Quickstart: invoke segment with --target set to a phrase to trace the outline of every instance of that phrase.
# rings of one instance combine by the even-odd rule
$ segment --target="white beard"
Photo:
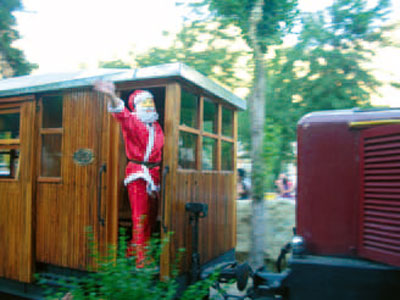
[[[158,120],[159,117],[157,112],[147,112],[139,111],[134,113],[136,114],[136,115],[139,120],[144,123],[152,123]]]

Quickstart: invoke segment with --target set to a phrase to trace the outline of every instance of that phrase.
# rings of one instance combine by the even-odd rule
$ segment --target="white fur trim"
[[[124,182],[125,186],[126,186],[130,183],[138,179],[142,179],[146,181],[147,185],[146,189],[148,194],[150,194],[153,192],[159,191],[160,190],[160,186],[155,184],[149,172],[149,170],[146,166],[142,165],[142,172],[133,173],[128,175],[125,179]]]
[[[118,100],[118,105],[115,107],[110,104],[108,104],[108,112],[115,113],[119,113],[123,111],[124,109],[124,104],[123,100],[119,99]]]
[[[152,126],[148,124],[146,124],[146,127],[148,131],[149,135],[148,143],[147,144],[146,151],[144,159],[144,162],[148,162],[150,156],[154,146],[155,134],[154,126]]]
[[[135,105],[149,98],[154,99],[152,94],[150,92],[146,91],[143,91],[141,92],[136,95],[135,94],[134,101]]]

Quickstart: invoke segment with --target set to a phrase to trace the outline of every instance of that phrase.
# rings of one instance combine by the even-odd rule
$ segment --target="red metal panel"
[[[360,256],[394,265],[400,265],[399,253],[400,225],[399,211],[400,205],[400,125],[380,126],[370,129],[348,126],[353,122],[386,119],[400,119],[400,110],[391,110],[364,111],[352,110],[318,112],[307,115],[300,120],[298,126],[298,184],[296,222],[297,232],[305,238],[309,252],[320,255]]]
[[[332,116],[326,116],[326,122],[305,122],[299,124],[298,137],[298,170],[297,225],[297,232],[306,239],[307,248],[312,254],[325,255],[355,256],[358,240],[359,186],[358,188],[359,176],[358,144],[360,130],[350,131],[347,122],[336,122]]]
[[[398,162],[400,159],[400,125],[391,125],[389,126],[380,126],[362,131],[361,140],[360,152],[361,158],[361,194],[359,254],[367,258],[398,266],[400,265],[400,165]]]

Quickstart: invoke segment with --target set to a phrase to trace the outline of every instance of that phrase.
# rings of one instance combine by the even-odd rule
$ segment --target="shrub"
[[[110,299],[115,300],[138,299],[142,300],[153,299],[172,299],[176,298],[179,286],[176,279],[178,272],[176,265],[178,265],[180,254],[172,268],[172,273],[170,278],[163,278],[163,281],[159,280],[158,267],[157,262],[159,261],[162,250],[168,239],[152,238],[147,249],[148,253],[144,267],[140,269],[136,268],[135,261],[135,257],[126,257],[127,247],[127,238],[125,232],[121,233],[117,248],[114,246],[110,246],[105,256],[100,255],[91,230],[88,234],[91,254],[94,260],[95,269],[89,270],[87,276],[78,278],[76,277],[70,277],[62,282],[58,282],[57,290],[49,286],[49,281],[38,274],[39,281],[45,288],[46,299],[57,299],[90,300],[99,299],[106,300]],[[209,289],[213,283],[216,276],[215,274],[208,279],[197,282],[185,290],[179,298],[184,300],[201,299],[208,295]]]

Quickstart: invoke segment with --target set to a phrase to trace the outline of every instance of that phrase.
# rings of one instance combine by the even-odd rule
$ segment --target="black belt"
[[[143,165],[149,168],[154,168],[161,165],[161,162],[145,162],[141,161],[131,160],[128,159],[129,161],[134,163],[137,164]]]

